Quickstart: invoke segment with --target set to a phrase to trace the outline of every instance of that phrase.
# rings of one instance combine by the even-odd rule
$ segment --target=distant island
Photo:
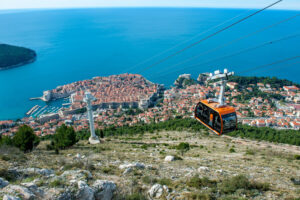
[[[0,70],[8,69],[21,66],[34,62],[37,56],[35,51],[27,48],[21,47],[5,44],[0,44]]]

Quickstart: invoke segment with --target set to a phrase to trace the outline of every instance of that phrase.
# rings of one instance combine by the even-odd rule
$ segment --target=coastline
[[[11,69],[27,65],[32,63],[36,61],[37,57],[37,55],[35,52],[35,57],[27,61],[22,62],[15,65],[8,66],[6,67],[0,68],[0,71],[2,71]]]

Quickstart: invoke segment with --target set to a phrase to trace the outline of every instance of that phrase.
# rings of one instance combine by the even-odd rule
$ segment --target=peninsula
[[[22,47],[14,46],[6,44],[0,44],[0,70],[3,70],[21,66],[34,62],[36,58],[36,52],[30,49]]]

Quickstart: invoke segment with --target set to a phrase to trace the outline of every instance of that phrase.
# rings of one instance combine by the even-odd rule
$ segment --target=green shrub
[[[113,169],[110,167],[102,167],[101,170],[103,173],[108,174],[113,174]]]
[[[235,137],[241,137],[248,138],[256,140],[262,140],[266,141],[279,143],[283,143],[300,146],[300,132],[297,130],[277,130],[272,128],[266,127],[254,127],[246,125],[241,125],[240,123],[238,130],[228,133],[227,134],[227,135]]]
[[[297,180],[294,178],[289,179],[292,181],[294,185],[300,185],[300,183],[298,179]]]
[[[183,160],[183,158],[177,155],[174,155],[174,159],[177,160]]]
[[[146,196],[142,195],[144,194],[138,193],[132,193],[134,194],[126,195],[124,199],[127,200],[147,200]]]
[[[145,124],[141,122],[132,126],[124,125],[126,126],[108,126],[103,129],[103,135],[106,136],[126,135],[143,134],[148,132],[171,131],[187,131],[197,133],[202,129],[206,128],[197,121],[198,120],[188,118],[180,119],[176,119],[171,119],[164,122]],[[226,134],[235,137],[240,137],[273,142],[285,143],[300,146],[300,132],[296,130],[278,130],[266,127],[253,127],[245,125],[240,124],[238,130]],[[88,139],[89,134],[81,133],[81,138]],[[205,135],[209,135],[208,130],[202,133]],[[150,139],[158,139],[159,137],[154,136]],[[99,130],[96,134],[100,135]],[[177,138],[172,138],[173,140],[177,140]]]
[[[222,198],[219,199],[221,200],[249,200],[246,198],[240,197],[232,195],[228,195]]]
[[[300,155],[294,155],[294,159],[296,160],[300,160]]]
[[[83,129],[81,130],[76,132],[76,138],[78,141],[81,140],[88,140],[90,136],[90,134],[89,129]],[[97,135],[97,132],[96,133]]]
[[[64,165],[64,170],[79,169],[83,169],[84,167],[84,163],[80,161],[77,161],[79,162],[69,163]]]
[[[255,155],[255,151],[251,149],[247,149],[246,151],[246,155]]]
[[[0,134],[0,146],[5,145],[9,146],[13,146],[13,141],[11,137],[7,136],[1,136]]]
[[[148,149],[148,145],[147,144],[143,144],[143,146],[142,144],[140,148],[146,150]]]
[[[143,134],[149,132],[170,131],[176,131],[179,127],[181,130],[185,130],[193,132],[199,132],[199,130],[204,128],[204,126],[200,124],[197,120],[188,118],[184,118],[186,119],[173,119],[163,122],[146,124],[141,122],[132,126],[128,126],[126,125],[121,127],[117,126],[110,126],[103,129],[104,133],[104,136],[126,135]],[[158,137],[154,136],[150,138],[152,139],[156,139],[160,137]]]
[[[34,181],[35,179],[39,177],[40,176],[32,176],[28,177],[22,180],[22,182],[25,182],[26,183]]]
[[[163,155],[167,155],[166,154],[165,150],[161,150],[159,153],[159,154]]]
[[[102,129],[98,131],[100,132],[96,135],[98,135],[99,133],[100,138],[104,138],[104,131]]]
[[[94,165],[91,163],[87,163],[85,166],[86,170],[90,171],[94,171],[96,169]]]
[[[221,192],[228,194],[234,193],[235,192],[239,189],[249,190],[256,189],[260,191],[265,191],[269,190],[269,184],[265,183],[261,183],[253,181],[254,182],[250,182],[246,176],[242,175],[238,175],[224,180],[222,183],[220,187]]]
[[[252,182],[251,185],[252,189],[256,189],[260,191],[266,191],[270,190],[270,184],[268,183]]]
[[[51,187],[60,187],[64,185],[65,184],[64,181],[60,180],[61,179],[57,179],[53,181],[48,185]]]
[[[13,172],[7,169],[1,168],[0,169],[0,177],[4,178],[5,179],[10,182],[16,181],[17,179],[18,174],[16,174]]]
[[[176,146],[176,149],[181,152],[181,156],[182,155],[189,150],[190,150],[190,146],[189,143],[181,142],[180,144]]]
[[[161,178],[163,179],[159,179],[158,182],[159,184],[164,185],[171,186],[172,184],[172,180],[168,178]]]
[[[44,186],[45,182],[45,181],[41,179],[37,181],[36,185],[39,187]]]
[[[151,184],[151,185],[158,182],[157,181],[157,180],[151,176],[144,176],[143,178],[142,176],[142,181],[147,184]]]
[[[11,158],[6,155],[0,155],[0,159],[4,161],[9,161],[10,159]]]
[[[232,153],[236,152],[234,148],[231,148],[230,147],[229,152]]]
[[[222,183],[220,188],[223,193],[233,193],[237,190],[240,189],[249,189],[250,187],[250,183],[248,179],[248,178],[243,175],[239,175],[231,178],[225,179]]]
[[[20,126],[17,132],[13,138],[13,142],[14,146],[15,146],[21,150],[21,151],[26,152],[32,151],[34,147],[36,147],[39,143],[39,139],[34,133],[33,129],[30,127],[26,125],[22,125],[24,126]]]
[[[102,153],[100,152],[111,150],[111,148],[110,147],[98,146],[93,149],[95,153]]]
[[[53,137],[53,139],[51,143],[51,148],[54,149],[65,149],[68,147],[70,147],[77,143],[78,139],[76,137],[76,133],[73,127],[66,126],[64,123],[63,125],[58,128],[57,128],[56,132]]]
[[[196,189],[201,189],[203,187],[215,187],[217,183],[215,180],[210,180],[209,178],[205,177],[201,178],[197,175],[193,177],[189,180],[188,180],[187,184],[189,187],[198,188]]]
[[[196,193],[193,193],[187,196],[187,199],[198,200],[212,200],[217,198],[214,198],[214,196],[208,193],[202,192],[198,193],[200,192]]]
[[[3,161],[8,161],[25,162],[26,160],[26,158],[23,152],[18,148],[13,146],[3,145],[1,146],[0,147],[0,159],[5,160]]]
[[[190,147],[189,143],[181,142],[176,148],[178,150],[182,150],[187,151],[191,148]]]

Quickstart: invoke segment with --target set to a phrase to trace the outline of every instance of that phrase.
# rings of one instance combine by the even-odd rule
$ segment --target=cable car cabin
[[[227,133],[236,130],[237,126],[237,118],[235,110],[233,107],[227,105],[221,106],[217,102],[210,100],[202,100],[202,101],[198,103],[195,109],[195,118],[215,133],[219,135]]]

